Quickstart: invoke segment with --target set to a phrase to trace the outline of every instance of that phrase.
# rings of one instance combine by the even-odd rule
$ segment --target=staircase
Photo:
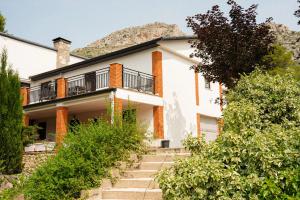
[[[113,200],[123,200],[127,199],[136,200],[162,200],[162,193],[159,187],[158,183],[155,182],[154,177],[161,169],[169,167],[173,164],[175,159],[180,158],[184,158],[191,155],[182,149],[155,149],[151,149],[149,154],[143,155],[140,162],[136,163],[130,168],[125,169],[124,173],[119,176],[119,178],[115,184],[111,184],[110,180],[105,180],[100,188],[89,192],[89,200],[96,200],[100,199]]]

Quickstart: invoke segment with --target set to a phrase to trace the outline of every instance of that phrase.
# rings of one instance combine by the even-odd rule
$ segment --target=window
[[[211,89],[211,82],[209,81],[205,78],[204,77],[205,84],[205,88],[210,89]]]

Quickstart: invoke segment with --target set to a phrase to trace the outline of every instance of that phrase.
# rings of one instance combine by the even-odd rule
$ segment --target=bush
[[[64,141],[63,145],[54,158],[49,160],[39,168],[29,179],[24,189],[26,198],[37,200],[45,200],[68,199],[79,198],[81,190],[85,190],[94,187],[100,186],[102,178],[111,176],[109,172],[111,168],[117,165],[118,161],[126,160],[132,151],[140,151],[143,138],[142,130],[133,123],[128,123],[124,121],[121,124],[116,121],[113,125],[104,120],[100,119],[96,121],[91,121],[87,124],[78,126],[72,129],[68,134]]]
[[[300,99],[300,88],[297,82],[287,77],[275,76],[275,77],[256,71],[249,76],[242,77],[237,86],[227,95],[228,105],[224,112],[224,129],[219,138],[214,142],[205,144],[197,139],[190,139],[185,143],[190,150],[194,151],[193,156],[187,159],[177,162],[171,169],[162,171],[158,177],[159,184],[163,191],[164,199],[243,199],[300,199],[300,158],[300,131],[299,127]]]
[[[11,69],[12,68],[7,68],[7,55],[5,50],[1,54],[0,75],[0,160],[2,160],[2,166],[0,166],[3,170],[0,171],[0,173],[9,174],[18,173],[22,171],[22,154],[23,150],[21,134],[22,126],[22,118],[23,114],[21,102],[20,91],[20,84],[18,74]]]

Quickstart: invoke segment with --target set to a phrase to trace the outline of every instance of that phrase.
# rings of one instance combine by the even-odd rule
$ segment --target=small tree
[[[21,133],[22,127],[22,110],[20,92],[20,83],[19,78],[17,73],[10,68],[7,68],[7,55],[6,50],[3,50],[1,57],[0,85],[0,160],[3,160],[2,167],[4,169],[2,173],[10,174],[15,173],[21,172],[22,168],[22,152],[23,150]]]
[[[273,69],[269,71],[271,75],[272,74],[275,75],[279,74],[280,75],[284,75],[288,74],[300,81],[300,65],[296,63],[293,59],[293,53],[281,45],[277,44],[275,44],[272,49],[267,55],[263,57],[262,62],[263,64],[268,65]]]
[[[229,88],[233,87],[239,79],[241,74],[248,74],[252,72],[260,61],[263,56],[267,54],[270,49],[270,44],[274,41],[274,37],[270,32],[270,27],[266,24],[271,21],[271,17],[264,22],[265,23],[257,24],[256,19],[257,12],[256,14],[257,5],[253,5],[245,10],[234,1],[230,0],[226,3],[232,7],[229,13],[229,20],[220,9],[218,5],[213,6],[211,10],[204,14],[199,14],[187,18],[188,28],[189,26],[197,37],[197,40],[191,41],[191,46],[197,50],[190,56],[198,57],[202,60],[202,64],[197,66],[192,67],[203,73],[208,80],[221,82]]]
[[[5,32],[5,28],[6,20],[4,16],[0,13],[0,32]]]

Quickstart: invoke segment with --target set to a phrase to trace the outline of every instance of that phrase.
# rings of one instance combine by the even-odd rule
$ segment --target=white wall
[[[177,147],[181,146],[181,142],[186,136],[186,134],[191,133],[196,137],[196,105],[195,88],[195,84],[194,71],[189,69],[191,63],[181,58],[175,56],[167,52],[163,51],[163,88],[164,110],[164,131],[166,138],[170,140],[170,147]]]
[[[30,44],[10,38],[0,35],[0,47],[1,53],[3,48],[7,48],[8,58],[8,64],[12,65],[13,69],[18,70],[20,78],[28,79],[29,76],[41,73],[47,71],[55,69],[56,65],[56,51]],[[78,62],[84,60],[78,57],[70,56],[70,64]]]
[[[197,112],[203,115],[210,116],[217,118],[220,118],[222,113],[221,114],[220,104],[217,102],[219,101],[216,102],[220,96],[219,91],[219,84],[218,82],[214,83],[211,82],[211,89],[205,88],[205,80],[201,73],[198,76],[199,100],[199,106],[197,106]]]

